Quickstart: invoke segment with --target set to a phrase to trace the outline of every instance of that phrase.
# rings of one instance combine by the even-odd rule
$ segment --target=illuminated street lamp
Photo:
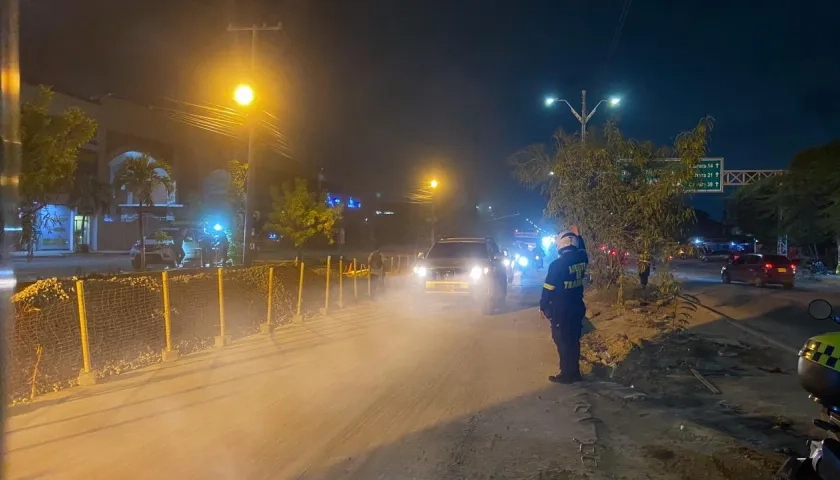
[[[237,104],[241,106],[250,106],[253,102],[255,98],[255,94],[253,89],[250,85],[244,84],[239,84],[234,91],[233,97]]]
[[[432,179],[430,182],[430,186],[432,189],[436,189],[438,186],[438,182],[436,179]]]
[[[581,90],[582,100],[582,104],[581,113],[578,113],[567,100],[551,96],[545,98],[545,105],[548,109],[555,104],[561,102],[566,103],[574,115],[581,122],[581,140],[584,141],[586,133],[586,125],[600,105],[605,102],[608,102],[610,106],[615,107],[619,105],[621,101],[620,97],[615,96],[608,99],[601,99],[592,110],[587,113],[586,108],[586,90]]]

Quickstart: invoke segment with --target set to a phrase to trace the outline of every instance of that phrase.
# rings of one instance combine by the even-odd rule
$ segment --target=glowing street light
[[[432,189],[436,189],[437,188],[439,183],[438,182],[436,179],[432,179],[430,182],[430,186]]]
[[[235,102],[241,106],[248,106],[252,104],[255,98],[255,94],[253,88],[246,84],[241,84],[236,87],[233,95]]]
[[[581,124],[581,139],[585,141],[586,129],[586,125],[600,105],[605,102],[608,102],[610,106],[615,107],[619,105],[621,101],[620,97],[615,96],[608,99],[603,99],[597,103],[595,107],[591,111],[587,113],[586,108],[586,90],[581,90],[582,100],[582,104],[581,113],[578,113],[567,100],[551,96],[545,98],[544,102],[546,108],[551,108],[554,104],[562,102],[567,104],[573,114]]]

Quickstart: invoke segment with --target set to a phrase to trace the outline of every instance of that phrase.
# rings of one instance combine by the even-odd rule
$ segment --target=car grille
[[[464,276],[467,272],[462,269],[452,268],[442,268],[438,269],[433,269],[431,272],[431,279],[438,281],[456,280]]]

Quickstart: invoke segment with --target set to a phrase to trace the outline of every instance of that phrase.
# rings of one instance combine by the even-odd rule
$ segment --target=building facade
[[[98,128],[94,137],[79,154],[78,174],[94,175],[100,182],[113,185],[115,175],[126,159],[144,153],[169,164],[175,189],[170,193],[162,187],[153,193],[153,207],[146,208],[143,220],[147,233],[164,223],[189,219],[188,207],[191,201],[223,208],[230,182],[227,164],[232,159],[245,159],[245,146],[242,142],[177,121],[149,106],[110,96],[89,100],[55,92],[50,109],[57,114],[71,107],[79,107],[97,122]],[[138,238],[138,202],[129,191],[116,191],[114,200],[108,210],[88,217],[83,216],[69,205],[66,195],[55,196],[53,204],[45,206],[42,214],[51,219],[41,230],[36,246],[39,251],[73,251],[81,243],[89,245],[91,250],[110,251],[127,251]],[[22,102],[34,99],[38,91],[38,86],[23,84]]]

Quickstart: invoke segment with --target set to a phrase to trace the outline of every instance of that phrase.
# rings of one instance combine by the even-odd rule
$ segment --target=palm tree
[[[157,187],[163,186],[170,195],[174,190],[174,183],[170,176],[170,168],[167,163],[155,159],[144,153],[139,156],[126,158],[115,175],[114,188],[119,190],[123,189],[133,194],[138,206],[138,217],[141,259],[140,267],[145,270],[146,264],[145,239],[143,220],[143,211],[145,206],[153,206],[153,193]]]
[[[81,231],[83,236],[85,231],[86,222],[91,215],[95,215],[105,211],[110,207],[113,199],[113,192],[110,186],[101,182],[93,175],[88,175],[76,182],[73,190],[70,196],[70,203],[78,212],[82,217]],[[79,251],[84,251],[89,247],[79,242],[78,247]]]

